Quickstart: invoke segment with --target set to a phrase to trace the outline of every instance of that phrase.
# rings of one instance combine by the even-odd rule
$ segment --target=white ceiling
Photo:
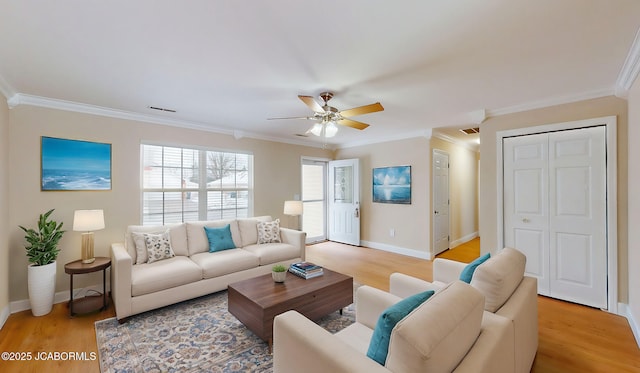
[[[322,140],[295,136],[306,131],[313,122],[302,120],[265,120],[270,117],[310,115],[311,111],[296,97],[300,94],[316,96],[325,89],[336,93],[331,104],[341,110],[380,101],[386,110],[352,118],[372,125],[364,131],[341,127],[338,135],[327,142],[335,146],[347,146],[428,134],[433,127],[473,127],[482,109],[491,115],[623,92],[636,76],[625,72],[625,62],[632,66],[634,39],[640,26],[640,0],[431,0],[397,1],[380,0],[268,1],[197,0],[185,1],[159,0],[66,0],[62,1],[0,0],[0,89],[12,106],[26,104],[58,107],[261,138],[318,145]],[[175,109],[176,113],[156,112],[147,106]]]

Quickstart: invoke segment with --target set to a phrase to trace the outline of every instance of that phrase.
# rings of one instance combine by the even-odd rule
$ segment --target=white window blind
[[[253,158],[251,154],[144,144],[142,144],[142,225],[149,225],[175,223],[199,220],[213,220],[227,218],[249,217],[252,213],[253,192],[252,188],[253,170]]]

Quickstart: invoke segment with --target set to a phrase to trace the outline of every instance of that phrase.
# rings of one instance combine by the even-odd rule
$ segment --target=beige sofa
[[[508,320],[513,324],[514,340],[515,365],[512,371],[518,373],[530,372],[538,347],[538,324],[537,279],[524,275],[526,256],[519,251],[511,248],[505,248],[477,267],[474,273],[470,284],[485,296],[485,310]],[[436,258],[433,263],[433,279],[431,283],[402,274],[395,273],[390,276],[390,292],[403,298],[419,292],[431,289],[439,289],[449,283],[458,279],[466,264],[446,259]]]
[[[117,320],[122,321],[129,316],[225,289],[231,283],[271,272],[272,264],[279,263],[286,265],[305,260],[305,233],[285,228],[279,230],[281,243],[268,243],[258,244],[257,222],[270,222],[272,218],[267,216],[253,218],[210,221],[202,221],[162,226],[128,226],[123,243],[114,243],[111,247],[112,267],[111,284],[112,298],[115,304]],[[171,246],[175,256],[150,263],[136,264],[137,256],[134,233],[162,233],[169,229]],[[236,248],[210,253],[209,244],[204,227],[224,227],[229,224],[233,242]]]
[[[418,372],[495,373],[512,373],[514,365],[514,340],[513,324],[505,318],[484,310],[484,297],[480,291],[460,280],[446,285],[396,324],[391,333],[387,358],[384,366],[367,357],[367,350],[379,315],[388,307],[403,299],[397,296],[368,286],[359,287],[356,294],[356,322],[336,334],[331,334],[295,311],[290,311],[276,317],[274,321],[274,373],[296,373],[302,371],[307,373],[386,372]]]

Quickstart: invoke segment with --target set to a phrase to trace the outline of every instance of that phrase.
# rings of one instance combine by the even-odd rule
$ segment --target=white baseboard
[[[480,235],[477,231],[450,242],[450,248],[452,249],[458,246],[474,239]]]
[[[626,317],[628,321],[638,346],[640,349],[640,325],[635,319],[628,305],[623,303],[618,303],[618,310],[620,315]]]
[[[10,313],[14,313],[32,309],[31,308],[29,299],[23,299],[25,300],[14,301],[10,303]],[[89,292],[97,292],[102,293],[102,285],[93,285],[87,287],[74,290],[74,299],[79,298],[85,296]],[[67,289],[66,291],[59,292],[55,293],[54,298],[54,304],[70,301],[69,292]],[[107,292],[110,292],[110,285],[111,284],[107,283]]]
[[[10,315],[10,305],[5,306],[7,307],[2,308],[2,310],[0,310],[0,328],[1,330]]]
[[[369,241],[361,241],[361,246],[367,247],[380,250],[399,254],[418,258],[423,259],[431,260],[431,252],[425,252],[386,244],[373,242]]]

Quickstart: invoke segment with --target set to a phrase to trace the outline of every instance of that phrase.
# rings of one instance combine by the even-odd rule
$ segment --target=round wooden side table
[[[111,264],[111,259],[107,257],[96,257],[94,262],[88,264],[82,263],[82,260],[78,260],[65,264],[65,272],[70,275],[70,291],[69,310],[70,316],[92,312],[105,310],[108,305],[108,300],[106,290],[106,270]],[[73,300],[73,279],[74,275],[91,273],[103,270],[103,291],[101,296],[87,296]]]

